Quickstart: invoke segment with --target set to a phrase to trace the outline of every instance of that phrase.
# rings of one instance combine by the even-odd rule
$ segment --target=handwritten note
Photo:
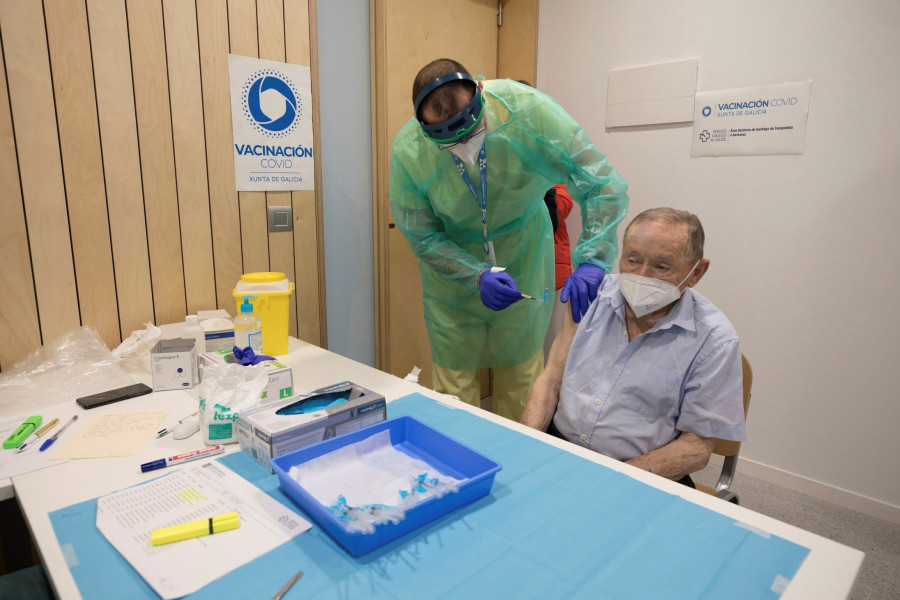
[[[134,456],[140,453],[146,444],[160,427],[169,411],[152,411],[150,412],[132,412],[102,413],[94,416],[88,424],[84,427],[54,455],[52,459],[98,458],[105,457]]]

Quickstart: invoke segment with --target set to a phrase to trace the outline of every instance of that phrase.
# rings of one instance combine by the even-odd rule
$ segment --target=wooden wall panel
[[[297,286],[289,332],[314,343],[325,345],[324,270],[322,255],[321,192],[235,192],[228,52],[312,66],[313,98],[317,93],[315,41],[315,0],[109,0],[22,2],[0,0],[0,254],[0,371],[38,347],[82,324],[95,326],[111,349],[124,337],[150,323],[180,322],[188,312],[217,307],[236,312],[231,290],[244,271],[283,270]],[[268,234],[266,205],[292,205],[295,218],[293,233]],[[313,102],[314,135],[318,137],[318,107]]]
[[[102,176],[105,186],[121,332],[125,338],[134,330],[143,329],[145,322],[155,322],[145,215],[131,69],[129,46],[125,6],[114,0],[88,0],[87,4],[103,164]]]
[[[259,51],[259,58],[267,60],[285,62],[284,8],[282,0],[261,0],[257,3]],[[268,232],[269,270],[283,273],[294,282],[294,258],[293,237],[290,232]],[[266,193],[266,206],[292,206],[291,191],[271,191]],[[289,316],[289,329],[292,335],[297,336],[297,312],[295,303],[291,301]]]
[[[298,337],[303,340],[318,345],[323,343],[325,338],[324,298],[324,262],[322,258],[322,238],[315,233],[322,230],[321,189],[310,191],[291,191],[291,203],[293,208],[294,226],[293,232],[294,252],[295,303],[297,314]],[[313,41],[314,31],[310,31],[309,23],[312,18],[304,0],[284,0],[285,18],[285,30],[293,33],[285,38],[286,62],[309,66],[315,63],[311,58],[311,46],[316,47]],[[313,102],[314,139],[319,140],[318,104]],[[317,140],[314,151],[316,159],[316,180],[320,181],[319,145]],[[312,97],[318,97],[316,70],[312,68]],[[309,265],[321,265],[322,269],[311,269]]]
[[[197,7],[205,132],[209,197],[212,227],[217,305],[235,316],[236,308],[232,295],[232,290],[243,272],[241,245],[241,228],[238,196],[235,187],[228,63],[229,44],[228,13],[227,5],[219,0],[198,0]]]
[[[57,109],[58,129],[63,165],[78,294],[82,322],[95,327],[108,346],[114,347],[121,341],[104,182],[97,174],[102,172],[102,161],[86,8],[85,4],[58,0],[45,1],[45,16]]]
[[[163,4],[174,149],[178,205],[180,217],[187,311],[192,314],[217,307],[213,264],[210,211],[207,179],[197,22],[195,4],[179,0],[165,0]]]
[[[269,271],[267,217],[265,192],[239,192],[241,224],[241,244],[243,252],[243,264],[245,272]],[[253,57],[259,57],[256,4],[254,0],[228,0],[229,16],[230,52],[237,55]]]
[[[159,323],[171,323],[185,320],[186,309],[183,259],[176,185],[172,129],[162,8],[158,0],[128,0],[127,7],[139,145],[152,279],[155,314]]]
[[[37,2],[0,2],[0,33],[3,43],[10,102],[19,167],[35,288],[43,341],[49,341],[80,325],[80,321],[59,144],[42,4]]]
[[[0,369],[7,368],[26,353],[23,349],[31,350],[41,345],[40,330],[22,198],[20,187],[18,162],[16,154],[3,53],[0,46],[0,254],[3,258],[0,262]]]

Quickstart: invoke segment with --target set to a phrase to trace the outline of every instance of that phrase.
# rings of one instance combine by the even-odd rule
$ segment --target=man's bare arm
[[[546,367],[534,384],[520,422],[525,425],[545,432],[555,413],[559,400],[559,396],[566,362],[573,338],[578,326],[572,319],[571,312],[567,306],[564,311],[563,323],[561,329],[552,346]]]
[[[625,462],[642,469],[669,479],[677,480],[689,474],[704,468],[708,462],[716,439],[701,437],[693,433],[683,432],[677,439],[662,447],[646,454]]]

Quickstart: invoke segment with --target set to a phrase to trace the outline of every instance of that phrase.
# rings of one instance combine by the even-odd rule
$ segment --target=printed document
[[[165,600],[175,599],[194,592],[213,581],[275,548],[312,527],[308,522],[258,488],[215,460],[207,460],[152,481],[99,498],[96,523],[98,529],[155,591]],[[159,546],[151,546],[151,532],[155,529],[211,517],[238,510],[241,525],[236,529]]]

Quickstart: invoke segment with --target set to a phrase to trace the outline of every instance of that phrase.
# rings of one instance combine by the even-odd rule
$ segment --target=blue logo
[[[292,82],[284,74],[273,69],[263,69],[251,75],[245,83],[242,92],[244,114],[250,124],[259,132],[269,137],[281,138],[290,135],[299,123],[302,112],[302,105],[299,92]]]
[[[705,118],[706,117],[710,116],[711,112],[711,107],[709,106],[705,106],[702,110],[702,114]]]

